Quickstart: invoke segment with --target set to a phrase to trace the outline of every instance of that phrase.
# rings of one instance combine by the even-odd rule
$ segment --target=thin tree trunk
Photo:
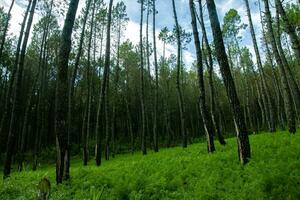
[[[26,29],[22,46],[19,63],[18,64],[18,68],[16,74],[16,80],[13,93],[12,113],[11,116],[9,132],[7,144],[6,156],[4,166],[4,172],[3,174],[4,178],[8,177],[10,175],[12,159],[13,155],[13,150],[15,146],[16,139],[17,139],[19,134],[21,125],[22,107],[21,90],[22,92],[22,80],[25,60],[25,56],[27,45],[27,44],[32,23],[37,0],[33,0],[30,11],[29,19],[28,20]]]
[[[11,73],[9,81],[9,85],[7,91],[5,95],[5,102],[4,111],[2,115],[1,114],[0,130],[0,134],[4,134],[5,131],[3,130],[5,125],[5,123],[7,116],[11,109],[11,100],[12,96],[13,88],[14,83],[18,67],[18,65],[20,53],[23,37],[27,19],[32,3],[32,0],[30,0],[28,3],[26,11],[24,17],[21,27],[20,33],[18,41],[15,55],[14,66]],[[7,144],[2,144],[5,145]]]
[[[140,87],[140,92],[141,110],[142,125],[141,130],[141,147],[143,155],[147,154],[146,140],[145,125],[146,127],[145,112],[144,93],[144,65],[143,58],[144,60],[143,53],[143,31],[142,33],[143,27],[143,14],[144,4],[144,0],[141,0],[141,7],[140,26],[140,67],[140,82],[141,80]]]
[[[110,0],[109,6],[108,19],[107,23],[106,44],[105,59],[103,76],[101,89],[98,106],[96,120],[96,146],[95,150],[96,156],[96,165],[100,167],[101,161],[101,137],[99,133],[99,123],[101,123],[101,125],[104,125],[103,121],[104,117],[105,110],[105,100],[107,93],[107,87],[109,79],[110,58],[110,38],[111,28],[112,8],[113,0]]]
[[[290,90],[286,74],[286,70],[279,53],[277,48],[278,48],[276,44],[275,37],[273,30],[272,24],[271,15],[269,8],[269,4],[268,0],[263,0],[265,5],[265,14],[268,32],[270,37],[270,41],[275,58],[280,70],[283,89],[284,95],[284,102],[286,110],[288,122],[288,128],[290,133],[295,133],[296,131],[295,117],[295,113],[294,109],[292,105],[293,105],[292,95]]]
[[[290,23],[286,13],[284,9],[281,1],[279,0],[275,0],[276,9],[277,11],[280,15],[282,19],[284,27],[286,32],[289,36],[292,44],[292,48],[294,51],[295,55],[298,65],[299,68],[300,66],[300,48],[299,35],[298,37],[295,29]]]
[[[219,121],[219,117],[216,112],[216,105],[215,90],[213,80],[213,64],[212,53],[208,40],[205,26],[203,17],[203,13],[202,4],[200,0],[199,3],[199,13],[200,17],[199,18],[200,24],[202,31],[204,41],[206,46],[208,62],[207,61],[206,57],[205,60],[207,63],[207,65],[209,73],[210,96],[211,102],[211,113],[212,119],[218,138],[219,142],[221,145],[225,145],[226,143],[221,131]]]
[[[153,17],[153,48],[154,58],[155,76],[155,103],[154,108],[155,106],[154,117],[153,133],[154,145],[154,151],[157,152],[159,151],[158,144],[158,92],[159,88],[158,79],[158,63],[157,58],[156,33],[156,0],[153,0],[153,5],[152,3],[153,9],[152,7]]]
[[[263,43],[266,49],[266,58],[267,60],[270,64],[272,68],[272,84],[274,89],[276,93],[277,103],[277,114],[278,122],[280,122],[281,128],[284,128],[284,122],[282,116],[282,111],[284,111],[285,110],[284,105],[282,102],[282,98],[283,100],[281,89],[279,83],[280,85],[280,81],[278,79],[273,62],[270,49],[267,40],[267,38],[263,23],[262,24],[263,20],[262,13],[260,3],[259,3],[260,21],[261,21],[263,38]]]
[[[276,11],[276,23],[277,27],[276,32],[277,32],[275,38],[276,36],[276,45],[277,43],[279,53],[281,57],[281,59],[283,63],[286,68],[286,72],[288,77],[290,89],[291,89],[292,93],[294,93],[294,95],[292,97],[294,101],[296,116],[299,114],[300,114],[300,90],[297,81],[296,81],[290,66],[286,58],[285,53],[282,46],[281,41],[280,21],[278,11],[277,13]]]
[[[81,30],[79,45],[77,53],[75,59],[74,69],[73,70],[70,81],[70,85],[68,97],[68,135],[71,136],[72,132],[72,119],[73,119],[72,115],[75,103],[74,94],[75,87],[74,87],[78,69],[81,55],[82,53],[84,38],[86,29],[85,31],[85,29],[90,7],[92,0],[88,0],[87,3],[84,14],[83,21],[82,32]],[[86,152],[84,151],[83,157],[85,158],[88,156],[84,154],[86,153]],[[87,163],[84,159],[84,165]],[[83,121],[85,122],[85,118]],[[84,126],[85,128],[85,124],[84,122]]]
[[[180,76],[181,68],[181,38],[180,29],[177,16],[175,1],[173,0],[172,0],[173,14],[175,22],[176,35],[177,45],[177,69],[176,86],[178,98],[178,106],[180,114],[180,132],[182,136],[182,144],[183,148],[186,148],[187,146],[187,134],[185,130],[185,124],[184,109],[183,98],[181,88]]]
[[[7,19],[5,23],[2,37],[0,48],[0,60],[1,60],[3,53],[5,42],[8,29],[9,23],[11,17],[11,13],[13,6],[15,2],[15,0],[12,0],[7,15]]]
[[[87,165],[87,163],[89,159],[89,140],[91,115],[91,101],[92,97],[91,92],[91,75],[92,77],[91,68],[91,46],[93,34],[94,15],[95,7],[95,2],[94,0],[93,4],[91,20],[90,25],[90,31],[88,40],[88,44],[87,63],[87,74],[86,72],[87,78],[87,117],[85,133],[84,138],[85,136],[84,141],[85,141],[83,145],[84,156],[83,161],[84,159],[84,165]]]
[[[23,169],[24,156],[25,148],[25,143],[27,131],[28,125],[28,119],[30,111],[32,100],[32,99],[35,94],[34,92],[36,89],[37,84],[40,71],[41,70],[38,70],[37,77],[32,86],[31,91],[29,94],[28,101],[27,99],[26,105],[24,117],[21,134],[20,139],[20,146],[18,152],[19,152],[20,158],[18,162],[18,170],[21,172]]]
[[[205,90],[203,74],[202,54],[200,46],[199,34],[198,33],[196,17],[194,5],[193,0],[189,0],[189,4],[190,8],[192,23],[193,32],[195,45],[197,58],[197,65],[199,94],[200,109],[206,134],[208,152],[214,152],[215,150],[213,135],[215,131],[212,120],[206,105],[205,98]]]
[[[262,63],[258,47],[256,37],[252,20],[250,8],[248,0],[244,0],[246,5],[248,20],[249,22],[251,35],[254,48],[257,62],[258,70],[259,68],[259,73],[261,77],[263,88],[262,86],[265,96],[266,94],[266,103],[269,110],[269,111],[270,131],[273,132],[277,131],[276,130],[274,111],[274,106],[272,105],[272,101],[270,93],[270,89],[268,85],[267,86],[266,76],[262,66]]]

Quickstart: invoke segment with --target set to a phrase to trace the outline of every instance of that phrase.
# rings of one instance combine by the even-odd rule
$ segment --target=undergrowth
[[[102,199],[108,200],[113,199],[152,200],[161,199],[201,199],[205,200],[234,199],[240,200],[255,199],[272,199],[276,200],[285,199],[295,200],[300,198],[300,133],[291,135],[286,132],[278,132],[274,134],[268,133],[250,136],[252,155],[250,163],[245,166],[241,166],[238,160],[236,142],[235,138],[227,139],[227,146],[216,145],[217,151],[212,154],[207,154],[205,142],[190,145],[185,149],[178,147],[167,149],[161,149],[159,153],[150,153],[146,156],[142,156],[140,152],[133,154],[119,155],[109,161],[103,161],[101,167],[96,167],[92,159],[85,168],[80,159],[73,159],[71,165],[71,181],[58,186],[55,183],[55,164],[41,164],[39,171],[33,172],[28,169],[20,173],[14,172],[10,178],[0,182],[0,199],[6,200],[15,199],[36,199],[38,181],[47,176],[51,182],[51,190],[50,199],[76,199],[80,200],[89,199],[95,200]]]

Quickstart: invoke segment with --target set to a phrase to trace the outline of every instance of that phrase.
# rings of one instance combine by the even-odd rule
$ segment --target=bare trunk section
[[[72,131],[72,115],[74,107],[75,102],[74,95],[74,87],[78,69],[81,55],[82,55],[83,43],[84,42],[85,30],[87,20],[90,9],[90,7],[92,0],[88,0],[87,3],[83,19],[83,23],[82,30],[80,36],[79,45],[78,50],[76,55],[75,60],[74,68],[72,72],[70,82],[70,86],[68,100],[68,107],[69,105],[68,112],[68,134],[70,137],[73,132]],[[84,154],[87,153],[84,148],[84,151],[83,158],[87,158],[89,156]],[[83,127],[85,127],[85,118],[84,120]],[[85,164],[85,159],[83,159]]]
[[[154,58],[155,76],[155,103],[154,108],[155,106],[154,117],[153,133],[154,147],[154,151],[157,152],[159,151],[158,144],[158,94],[159,87],[158,80],[158,63],[157,58],[156,33],[156,0],[153,0],[153,10],[152,8],[153,16],[153,42]]]
[[[288,128],[290,133],[295,133],[296,131],[295,116],[295,111],[293,107],[293,103],[291,91],[289,87],[288,81],[286,73],[286,70],[279,53],[277,44],[276,43],[275,37],[272,25],[272,20],[270,11],[269,7],[269,3],[268,0],[263,0],[263,1],[265,5],[265,13],[267,28],[269,33],[271,46],[272,46],[272,50],[280,70],[281,76],[281,80],[283,88],[284,95],[284,102],[287,115],[288,123]]]
[[[244,0],[246,5],[247,13],[250,29],[252,40],[255,52],[257,63],[258,68],[260,76],[262,81],[263,91],[266,96],[266,102],[269,112],[269,128],[270,132],[275,132],[276,130],[275,118],[274,109],[273,102],[272,104],[272,99],[270,93],[270,89],[268,85],[267,84],[265,72],[264,72],[260,55],[257,43],[256,36],[252,20],[250,8],[248,0]]]
[[[100,167],[101,161],[101,136],[99,133],[99,124],[100,122],[102,126],[103,124],[104,126],[103,119],[105,119],[104,113],[105,115],[105,104],[107,93],[107,87],[109,79],[110,58],[110,38],[111,28],[112,8],[113,0],[110,0],[109,6],[108,17],[107,15],[108,20],[107,23],[106,42],[105,59],[103,76],[101,89],[98,106],[96,120],[96,145],[95,150],[96,156],[95,154],[96,160],[96,165]]]
[[[212,29],[216,51],[217,59],[220,65],[220,69],[226,89],[227,95],[229,99],[231,107],[233,111],[234,117],[234,121],[236,126],[236,130],[238,147],[238,153],[241,164],[246,164],[249,160],[251,156],[250,143],[249,144],[248,132],[246,126],[244,117],[242,111],[241,105],[237,95],[236,90],[235,84],[232,77],[228,61],[222,36],[222,32],[220,26],[215,4],[213,0],[207,0],[207,6],[209,14],[210,21]]]
[[[215,129],[214,129],[212,120],[206,105],[205,98],[205,90],[203,74],[202,53],[200,46],[199,34],[198,33],[196,17],[194,5],[193,0],[189,0],[190,12],[191,12],[192,26],[196,51],[197,59],[197,65],[199,94],[200,109],[202,117],[203,122],[205,129],[207,141],[207,146],[208,152],[214,152],[215,150],[213,135],[215,133]]]
[[[143,49],[143,16],[144,4],[144,0],[141,0],[141,7],[140,26],[140,67],[140,82],[141,80],[140,87],[140,92],[141,110],[142,125],[141,130],[141,147],[143,155],[146,155],[147,153],[146,140],[145,125],[146,127],[145,112],[144,91],[144,74]]]
[[[7,118],[8,118],[8,114],[11,110],[11,101],[13,90],[14,82],[15,80],[18,67],[19,60],[22,42],[25,28],[29,12],[32,4],[32,0],[30,0],[28,3],[26,11],[24,17],[21,27],[20,34],[18,40],[16,51],[15,55],[14,66],[11,73],[9,81],[9,85],[7,90],[5,98],[4,111],[2,115],[1,114],[0,130],[0,134],[5,134],[5,124],[6,120],[9,121]],[[8,136],[6,135],[5,135],[1,137],[4,137],[3,141],[7,141],[6,137]],[[1,146],[5,145],[7,144],[1,144]]]
[[[4,48],[6,37],[8,29],[9,23],[11,17],[11,13],[13,6],[15,2],[15,0],[12,0],[7,14],[7,20],[6,20],[3,32],[3,35],[1,40],[0,51],[0,60],[1,60]]]
[[[300,67],[300,48],[299,35],[298,37],[295,29],[290,23],[286,13],[284,9],[281,1],[279,0],[275,0],[275,4],[277,12],[279,13],[283,21],[283,24],[286,32],[289,36],[292,44],[292,48],[295,54],[296,59],[298,64],[298,67]]]
[[[172,0],[173,14],[175,22],[176,31],[177,47],[177,69],[176,86],[178,98],[178,105],[180,116],[180,132],[182,136],[182,144],[183,148],[186,148],[187,146],[187,134],[185,128],[184,106],[183,102],[183,98],[181,88],[180,76],[181,68],[181,38],[180,29],[177,16],[175,1],[173,0]]]
[[[202,31],[203,37],[205,44],[206,49],[207,51],[207,55],[205,59],[208,68],[209,74],[210,95],[211,103],[211,115],[214,127],[218,137],[219,142],[221,145],[225,145],[226,143],[224,138],[222,134],[219,122],[220,121],[219,118],[218,114],[216,112],[216,101],[214,84],[213,75],[213,62],[212,53],[208,40],[206,30],[204,23],[203,14],[202,4],[200,0],[199,3],[199,18],[200,24]],[[207,61],[208,59],[208,63]]]
[[[37,1],[38,0],[33,0],[30,10],[29,18],[28,20],[26,29],[22,46],[20,57],[18,64],[18,68],[16,74],[16,78],[14,86],[13,94],[12,109],[11,115],[9,132],[7,144],[6,156],[4,166],[4,170],[3,174],[4,178],[8,177],[10,174],[13,154],[13,150],[15,146],[21,127],[22,109],[22,81],[24,68],[26,48],[27,48],[27,44],[32,23],[36,5]]]
[[[65,166],[65,157],[69,152],[70,148],[68,130],[68,100],[69,88],[68,69],[68,65],[69,57],[71,49],[71,37],[73,29],[75,19],[78,6],[79,0],[71,0],[69,6],[68,10],[61,35],[61,39],[59,52],[58,57],[58,67],[56,91],[56,97],[55,124],[57,147],[57,152],[56,175],[56,180],[57,184],[61,184],[63,180],[63,175],[66,169],[65,168],[70,166]]]

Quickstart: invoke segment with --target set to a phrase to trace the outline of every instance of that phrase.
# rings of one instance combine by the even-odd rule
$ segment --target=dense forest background
[[[291,134],[295,134],[300,114],[300,38],[300,2],[273,0],[253,1],[243,0],[243,16],[234,8],[229,8],[222,20],[218,18],[218,7],[213,0],[201,1],[184,1],[189,7],[189,18],[183,25],[177,12],[181,8],[176,6],[178,0],[169,0],[173,23],[161,29],[157,29],[157,12],[165,12],[157,8],[155,0],[139,0],[135,9],[139,14],[140,23],[138,43],[124,37],[125,31],[130,21],[125,1],[81,0],[78,10],[79,0],[62,1],[54,0],[45,0],[11,1],[5,0],[4,4],[9,6],[0,8],[0,145],[1,160],[0,165],[4,164],[4,178],[10,175],[12,165],[16,164],[19,171],[29,162],[35,171],[42,159],[56,160],[57,184],[69,176],[70,156],[81,155],[84,165],[92,164],[94,157],[98,167],[102,159],[109,160],[117,154],[141,150],[144,155],[151,150],[158,152],[160,148],[181,145],[185,148],[189,144],[202,140],[207,142],[208,153],[216,151],[214,141],[226,146],[226,138],[236,135],[240,162],[245,165],[251,156],[248,135],[265,131],[288,130]],[[23,5],[22,24],[11,24],[15,4]],[[183,55],[188,49],[193,56],[188,59]],[[20,26],[19,32],[11,34],[11,30],[15,30],[15,26]],[[258,10],[254,19],[251,13],[253,9]],[[250,42],[252,46],[243,45],[245,40]]]

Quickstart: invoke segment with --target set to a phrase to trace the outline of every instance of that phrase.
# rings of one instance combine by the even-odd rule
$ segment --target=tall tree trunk
[[[155,76],[155,103],[154,108],[155,106],[154,117],[153,133],[154,147],[154,151],[157,152],[159,151],[158,144],[158,92],[159,88],[158,79],[158,65],[157,56],[156,33],[156,0],[153,0],[152,8],[153,16],[153,48],[154,58]]]
[[[120,53],[121,37],[121,33],[122,23],[120,18],[118,18],[118,22],[117,43],[117,60],[115,73],[114,88],[112,111],[112,117],[111,128],[112,134],[111,132],[112,150],[112,155],[114,158],[115,152],[115,143],[116,125],[116,120],[117,114],[116,116],[117,106],[120,98],[119,95],[119,90],[120,68]],[[124,98],[126,102],[126,97],[124,97]]]
[[[288,128],[290,133],[295,133],[296,131],[295,117],[295,113],[293,105],[292,95],[289,87],[288,80],[286,74],[286,70],[279,53],[277,47],[274,33],[272,25],[271,15],[269,7],[269,3],[268,0],[263,0],[263,1],[265,5],[265,13],[267,28],[269,33],[270,39],[270,41],[275,58],[280,70],[281,76],[281,80],[283,88],[284,95],[284,102],[286,110],[288,122]]]
[[[99,123],[102,123],[100,124],[104,126],[103,119],[105,119],[104,113],[105,115],[105,101],[107,94],[107,87],[109,79],[110,58],[110,38],[111,28],[112,8],[113,0],[110,0],[109,7],[107,24],[106,41],[105,59],[103,76],[101,89],[98,106],[96,120],[96,146],[95,150],[96,156],[96,165],[100,167],[101,161],[101,137],[99,133]]]
[[[38,87],[37,95],[38,97],[36,108],[37,110],[37,119],[36,121],[37,125],[35,133],[36,133],[35,138],[33,154],[33,170],[36,170],[37,166],[37,160],[39,148],[40,140],[41,136],[45,133],[45,108],[46,107],[45,102],[46,101],[45,96],[46,91],[45,90],[45,83],[46,79],[45,76],[47,69],[47,43],[49,31],[50,22],[52,14],[53,0],[52,0],[50,4],[50,8],[47,12],[46,19],[47,17],[47,22],[44,26],[43,36],[41,48],[40,52],[39,65]]]
[[[18,153],[20,157],[18,161],[18,170],[21,172],[23,169],[24,155],[25,151],[26,139],[28,127],[28,120],[30,112],[31,105],[33,96],[35,95],[34,91],[35,91],[37,84],[38,78],[36,78],[32,86],[31,91],[29,94],[28,101],[27,99],[25,111],[24,118],[22,126],[21,134],[19,140],[20,138],[20,146],[18,150]],[[40,72],[38,72],[37,76],[38,77]]]
[[[242,164],[246,164],[249,160],[251,156],[250,145],[248,136],[248,132],[246,126],[244,117],[242,111],[241,105],[237,95],[236,90],[235,84],[232,77],[228,61],[222,36],[222,32],[220,26],[215,4],[214,0],[207,0],[207,6],[211,25],[212,29],[217,58],[219,63],[221,72],[226,89],[227,95],[229,97],[229,101],[234,115],[234,120],[236,128],[237,137],[238,149],[239,158]]]
[[[299,68],[300,66],[300,46],[299,35],[298,37],[295,28],[291,25],[286,13],[284,9],[281,1],[279,0],[275,0],[275,4],[277,12],[279,13],[283,21],[283,23],[286,33],[289,35],[295,55],[298,65]]]
[[[57,151],[56,174],[56,180],[57,184],[61,184],[63,179],[63,174],[65,170],[65,162],[65,158],[66,152],[69,152],[69,145],[68,124],[68,100],[69,88],[68,69],[68,65],[69,57],[71,49],[71,37],[73,29],[75,19],[78,6],[79,0],[71,0],[69,6],[68,10],[61,35],[60,47],[58,57],[58,66],[56,92],[56,106],[55,127],[56,131]]]
[[[270,48],[269,47],[267,40],[267,36],[264,28],[263,19],[260,2],[259,3],[259,9],[261,25],[262,25],[263,43],[264,44],[266,51],[266,58],[267,60],[270,64],[272,68],[272,81],[273,89],[274,89],[276,93],[277,105],[277,119],[279,123],[280,121],[281,128],[283,128],[285,127],[284,122],[282,116],[283,111],[285,110],[283,100],[280,84],[280,82],[278,79],[273,62],[273,61]]]
[[[3,113],[1,116],[0,129],[0,134],[4,134],[5,122],[8,117],[8,113],[10,112],[11,108],[11,101],[14,83],[18,67],[18,65],[20,54],[21,47],[23,39],[24,32],[29,12],[32,4],[32,0],[30,0],[28,3],[26,11],[24,17],[21,27],[20,34],[18,40],[15,56],[14,64],[10,77],[9,81],[9,85],[6,93],[5,96],[4,112]],[[1,146],[6,145],[7,145],[6,142],[5,144],[1,144]],[[6,139],[2,141],[7,141]],[[6,137],[6,136],[7,135],[3,136]]]
[[[109,95],[110,97],[108,90],[109,92],[109,81],[107,83],[107,90],[106,88],[107,94],[105,100],[105,132],[105,159],[108,160],[109,160],[110,150],[110,141],[111,137],[110,132],[110,120],[109,113],[110,115],[109,102]],[[110,69],[108,73],[109,75],[110,73]],[[107,79],[109,80],[109,78]]]
[[[200,25],[202,30],[203,37],[205,44],[206,49],[207,51],[207,55],[208,61],[207,65],[209,73],[210,96],[211,102],[211,113],[212,119],[218,138],[219,142],[221,145],[225,145],[226,143],[221,131],[219,122],[220,120],[218,119],[219,117],[217,113],[216,112],[216,104],[215,91],[213,80],[213,62],[212,53],[208,40],[205,26],[203,17],[203,13],[202,4],[200,0],[199,2],[199,12],[200,18],[199,16],[200,21]],[[204,60],[207,61],[207,59]]]
[[[0,47],[0,61],[2,57],[2,56],[5,43],[7,33],[10,19],[11,17],[11,13],[13,6],[15,2],[15,0],[12,0],[7,14],[7,18],[5,23],[2,37]]]
[[[176,1],[172,0],[173,14],[175,22],[176,35],[177,45],[177,69],[176,86],[178,98],[178,106],[180,114],[180,132],[182,136],[182,144],[183,148],[186,148],[187,146],[187,134],[185,130],[185,124],[184,109],[183,98],[181,88],[180,76],[181,68],[181,40],[180,27],[178,21],[175,2]]]
[[[84,165],[87,165],[89,158],[89,141],[91,114],[91,102],[92,97],[91,92],[91,75],[92,77],[91,68],[91,48],[93,33],[94,16],[95,6],[95,2],[94,0],[93,4],[91,20],[90,25],[90,29],[88,41],[87,64],[86,74],[87,80],[87,98],[86,102],[87,108],[87,116],[86,127],[84,136],[83,141],[84,139],[83,149],[84,153],[83,154]]]
[[[288,77],[289,83],[290,88],[292,92],[292,95],[294,92],[294,96],[293,94],[292,97],[294,101],[296,115],[298,114],[299,116],[300,112],[300,90],[297,82],[295,79],[293,72],[291,71],[291,67],[288,62],[283,49],[281,42],[281,41],[280,20],[278,11],[277,13],[276,11],[276,25],[277,25],[275,37],[276,37],[276,42],[280,56],[284,66],[286,67],[286,73]]]
[[[11,115],[9,132],[7,144],[6,156],[4,166],[4,172],[3,174],[4,178],[9,176],[10,175],[13,152],[19,132],[20,132],[22,113],[22,80],[24,68],[25,59],[25,55],[31,27],[36,6],[37,0],[33,0],[30,11],[29,19],[28,20],[26,29],[22,46],[20,57],[20,59],[18,63],[18,68],[16,74],[16,81],[14,85],[13,96],[12,110]]]
[[[205,98],[205,90],[203,74],[202,54],[200,46],[199,34],[198,33],[196,17],[194,5],[193,0],[189,0],[190,12],[191,12],[192,26],[197,58],[197,62],[198,80],[199,94],[200,109],[206,134],[208,152],[214,152],[215,150],[213,135],[215,132],[215,130],[213,126],[212,120],[206,105]]]
[[[82,53],[84,38],[86,29],[85,29],[90,7],[92,0],[88,0],[86,6],[84,15],[83,19],[83,23],[82,30],[80,36],[80,38],[78,50],[76,55],[75,60],[74,68],[71,75],[69,92],[68,97],[68,135],[70,135],[73,133],[72,130],[72,115],[75,103],[74,94],[75,87],[74,87],[78,69],[81,55]],[[84,154],[87,153],[84,148],[84,151],[83,158],[85,158],[88,156]],[[85,159],[83,159],[85,165]],[[84,121],[85,123],[85,118]]]
[[[265,72],[264,72],[260,55],[257,43],[256,36],[252,20],[250,8],[248,0],[244,0],[246,5],[247,13],[250,29],[252,40],[255,52],[259,73],[261,77],[263,88],[262,86],[265,96],[266,94],[266,103],[269,110],[269,115],[270,127],[270,132],[275,132],[276,130],[274,111],[274,106],[272,105],[272,101],[270,93],[270,89],[268,85],[267,84]]]
[[[141,130],[141,147],[143,155],[146,155],[147,153],[146,140],[145,125],[146,127],[145,112],[144,91],[144,65],[143,58],[144,60],[143,53],[143,16],[144,4],[144,0],[141,0],[141,7],[140,26],[140,67],[140,82],[141,80],[140,87],[140,92],[141,110],[142,125]]]

